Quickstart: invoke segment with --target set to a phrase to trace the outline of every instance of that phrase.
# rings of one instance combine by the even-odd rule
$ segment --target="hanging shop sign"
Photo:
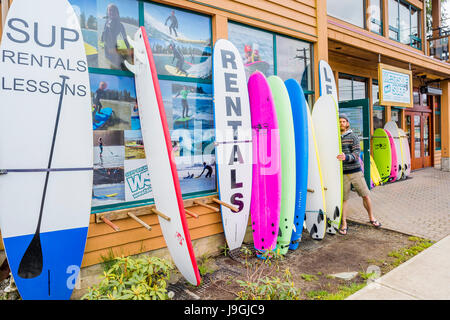
[[[392,105],[406,107],[413,107],[412,73],[411,71],[387,65],[379,63],[378,66],[378,74],[380,93],[380,105]]]

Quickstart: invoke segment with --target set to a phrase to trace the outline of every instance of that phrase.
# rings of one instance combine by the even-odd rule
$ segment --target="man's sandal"
[[[339,234],[343,235],[347,235],[348,231],[348,227],[346,228],[342,228],[338,230]]]
[[[376,228],[377,228],[381,227],[381,223],[376,220],[372,220],[374,221],[368,221]]]

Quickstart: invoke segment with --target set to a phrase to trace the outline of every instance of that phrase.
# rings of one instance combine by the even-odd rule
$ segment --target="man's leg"
[[[346,229],[347,227],[347,222],[346,220],[347,216],[348,200],[344,200],[342,206],[342,214],[341,229]]]
[[[362,196],[363,204],[364,206],[367,211],[370,221],[374,221],[375,219],[373,215],[371,199],[370,200],[370,196],[364,196],[363,198]]]

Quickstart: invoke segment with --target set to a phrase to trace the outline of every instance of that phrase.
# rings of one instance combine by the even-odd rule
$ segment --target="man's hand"
[[[340,153],[342,154],[337,155],[337,159],[341,161],[343,161],[347,158],[346,157],[344,153]]]

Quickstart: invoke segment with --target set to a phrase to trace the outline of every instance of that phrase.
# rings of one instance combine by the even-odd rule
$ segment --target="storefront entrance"
[[[406,119],[406,128],[405,132],[408,137],[409,145],[410,143],[411,159],[411,169],[414,170],[432,166],[432,160],[431,153],[432,155],[431,124],[431,112],[420,112],[406,111],[405,115]]]

